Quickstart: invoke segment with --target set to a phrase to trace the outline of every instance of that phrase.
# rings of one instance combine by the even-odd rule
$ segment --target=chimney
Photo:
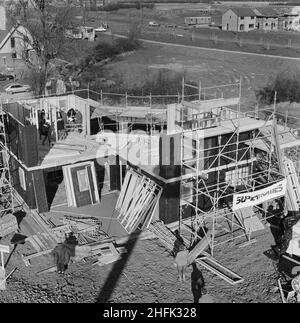
[[[6,10],[4,6],[5,5],[0,5],[0,31],[6,30],[7,26],[7,23]]]

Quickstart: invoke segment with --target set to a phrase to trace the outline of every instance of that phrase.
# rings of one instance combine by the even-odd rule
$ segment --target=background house
[[[268,31],[277,31],[278,29],[278,20],[279,22],[278,14],[274,9],[266,7],[261,7],[263,8],[253,9],[253,10],[256,14],[256,29]]]
[[[228,31],[243,32],[254,30],[256,26],[256,15],[254,11],[252,9],[248,8],[231,8],[224,12],[222,16],[222,30]]]
[[[31,51],[24,43],[23,39],[24,35],[28,35],[28,31],[22,26],[9,27],[7,23],[7,19],[6,10],[4,6],[0,6],[0,67],[5,67],[13,64],[15,59],[20,59],[27,55],[30,55]]]
[[[185,17],[185,24],[188,25],[200,26],[207,25],[211,24],[212,19],[210,15],[200,15],[202,16],[190,17]]]

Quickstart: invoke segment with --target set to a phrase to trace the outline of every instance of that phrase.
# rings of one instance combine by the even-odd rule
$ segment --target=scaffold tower
[[[227,106],[213,107],[218,99],[226,101],[223,92],[219,98],[215,97],[210,101],[201,102],[202,97],[199,92],[199,100],[192,103],[184,101],[184,87],[189,86],[183,83],[183,101],[178,107],[177,115],[181,117],[178,124],[181,129],[181,177],[180,220],[179,227],[180,231],[188,231],[191,237],[191,244],[200,239],[206,238],[209,244],[208,251],[213,256],[215,247],[242,237],[250,242],[253,229],[253,223],[260,223],[265,206],[260,205],[248,210],[232,211],[232,200],[235,193],[241,193],[252,192],[283,180],[284,176],[280,163],[281,159],[278,155],[276,131],[274,135],[274,112],[267,115],[264,120],[258,119],[255,111],[241,111],[240,101],[241,89],[241,83],[227,85],[236,87],[236,94]],[[186,208],[190,210],[190,218],[185,217]],[[257,123],[257,127],[249,127],[250,122]]]
[[[0,102],[0,218],[7,214],[14,212],[14,200],[10,169],[10,156],[8,152],[7,146],[6,125],[6,115],[3,110],[3,106]]]

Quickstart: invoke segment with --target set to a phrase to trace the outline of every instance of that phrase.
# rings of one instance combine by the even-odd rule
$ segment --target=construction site
[[[108,294],[97,301],[107,302],[131,255],[133,248],[141,241],[147,241],[150,250],[163,249],[162,256],[176,261],[176,255],[183,250],[188,251],[186,267],[195,266],[209,275],[207,279],[225,283],[227,289],[246,284],[245,277],[234,270],[236,262],[224,264],[217,256],[232,248],[250,270],[251,265],[243,251],[250,246],[254,251],[263,236],[272,233],[276,244],[271,249],[274,265],[284,259],[289,270],[279,270],[273,282],[279,299],[282,303],[300,302],[300,211],[300,166],[299,161],[300,147],[299,120],[276,110],[276,98],[274,106],[263,109],[242,105],[241,82],[216,86],[207,88],[186,83],[183,78],[181,92],[172,104],[154,105],[152,96],[138,97],[133,104],[127,95],[123,95],[118,105],[111,105],[103,93],[92,93],[88,90],[61,95],[0,103],[0,238],[1,265],[0,290],[8,292],[17,268],[10,268],[10,262],[15,256],[22,265],[22,269],[40,277],[55,276],[58,269],[51,257],[54,249],[71,236],[76,238],[69,268],[78,263],[100,268],[114,274],[113,279],[109,273],[102,290]],[[137,262],[144,257],[149,262],[156,261],[142,251]],[[174,275],[174,286],[182,284],[176,278],[176,267],[170,268]],[[42,120],[48,124],[50,129],[45,135]],[[14,252],[18,248],[26,248],[26,252]],[[284,224],[281,234],[279,222]],[[187,95],[193,89],[194,95]]]

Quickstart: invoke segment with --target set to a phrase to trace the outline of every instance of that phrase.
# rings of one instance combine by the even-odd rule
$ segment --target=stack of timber
[[[177,238],[171,230],[167,227],[166,227],[162,221],[157,221],[152,223],[149,227],[149,231],[150,231],[156,235],[161,242],[165,245],[167,249],[174,253],[178,252],[181,247],[185,247]],[[189,245],[188,243],[187,246]]]
[[[25,216],[22,220],[20,224],[20,228],[21,232],[29,238],[25,239],[30,242],[36,251],[39,252],[47,250],[52,249],[57,245],[58,241],[55,236],[51,229],[46,226],[43,221],[38,214],[31,212]]]
[[[18,225],[17,220],[15,216],[11,214],[7,214],[1,217],[0,218],[0,237],[4,237],[8,235],[17,231],[18,229]]]
[[[47,250],[52,249],[56,246],[57,242],[58,242],[53,233],[50,233],[49,230],[45,230],[35,218],[27,214],[22,220],[20,224],[21,233],[27,236],[29,238],[25,239],[30,242],[35,250],[39,252]]]
[[[99,219],[92,217],[79,217],[65,216],[62,220],[64,231],[68,231],[73,233],[76,237],[78,241],[79,245],[84,245],[89,243],[94,242],[100,241],[108,237],[106,233],[102,229],[102,223]],[[56,228],[59,229],[60,227]]]
[[[35,250],[39,252],[47,250],[52,249],[57,245],[58,241],[50,226],[48,222],[45,218],[43,214],[40,214],[36,211],[29,208],[20,196],[15,190],[14,192],[14,196],[16,200],[20,205],[21,209],[25,211],[26,215],[22,220],[19,225],[21,233],[29,237],[25,240],[30,242]]]
[[[119,248],[114,245],[113,241],[108,242],[93,244],[81,246],[76,246],[75,251],[75,256],[74,261],[87,260],[97,260],[92,264],[97,265],[101,266],[112,263],[120,259],[121,259],[121,254],[127,252],[126,248],[119,247]],[[107,238],[106,241],[110,241]]]

